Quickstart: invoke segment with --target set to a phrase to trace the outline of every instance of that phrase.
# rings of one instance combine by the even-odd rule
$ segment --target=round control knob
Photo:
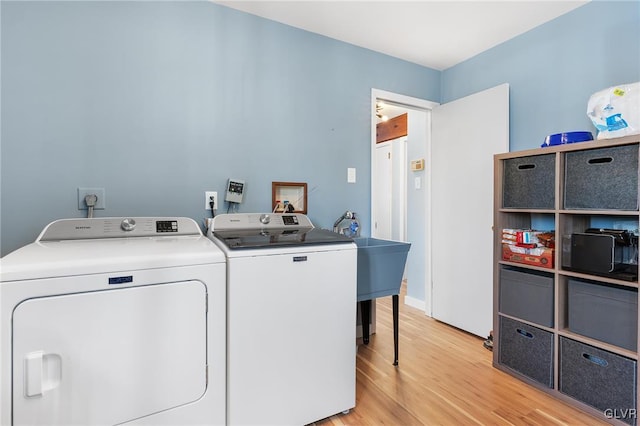
[[[269,224],[271,219],[269,215],[267,214],[262,214],[259,219],[262,224]]]
[[[132,231],[135,229],[136,223],[134,219],[128,218],[129,219],[124,219],[121,223],[121,229],[125,231]]]

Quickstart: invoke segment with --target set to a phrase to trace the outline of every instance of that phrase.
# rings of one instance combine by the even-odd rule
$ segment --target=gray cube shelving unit
[[[570,253],[565,245],[569,236],[606,223],[638,229],[640,221],[639,200],[639,162],[640,134],[616,139],[591,141],[494,155],[494,340],[493,365],[535,387],[612,424],[640,424],[636,417],[640,408],[637,376],[638,350],[638,278],[595,275],[570,269]],[[552,268],[548,268],[502,260],[502,229],[507,228],[531,229],[535,223],[553,223],[556,244]]]

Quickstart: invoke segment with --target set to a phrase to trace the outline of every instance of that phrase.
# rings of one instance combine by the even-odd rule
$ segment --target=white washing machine
[[[225,423],[225,365],[226,278],[224,254],[201,231],[193,220],[186,218],[96,218],[59,220],[48,225],[36,241],[0,259],[0,425],[112,425],[116,424],[157,425],[212,425]]]
[[[215,217],[208,235],[223,251],[227,259],[227,422],[231,425],[303,425],[349,410],[355,406],[355,392],[357,247],[351,239],[329,231],[315,228],[306,216],[301,214],[226,214]]]

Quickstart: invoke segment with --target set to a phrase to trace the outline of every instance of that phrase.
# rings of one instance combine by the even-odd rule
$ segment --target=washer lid
[[[271,248],[282,247],[335,244],[353,243],[352,239],[340,234],[335,233],[327,230],[315,228],[301,228],[297,229],[279,229],[247,230],[214,231],[214,236],[229,248],[234,249]]]

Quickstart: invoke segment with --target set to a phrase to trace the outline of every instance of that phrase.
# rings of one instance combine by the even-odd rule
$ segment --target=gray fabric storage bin
[[[503,208],[555,209],[555,154],[544,154],[540,155],[523,157],[504,160],[503,189]]]
[[[638,145],[624,145],[620,146],[565,153],[565,177],[564,208],[571,209],[638,210]]]
[[[627,349],[633,351],[637,350],[638,320],[637,300],[638,294],[636,289],[620,287],[576,279],[570,279],[568,283],[568,327],[570,331]]]
[[[551,333],[506,317],[499,316],[499,343],[498,347],[499,353],[498,362],[503,365],[548,387],[553,389],[553,334]]]
[[[602,411],[606,415],[616,416],[619,420],[629,424],[635,424],[635,415],[636,403],[637,380],[636,361],[616,354],[560,336],[559,391]]]
[[[543,272],[529,271],[503,266],[500,272],[499,312],[548,327],[554,327],[554,296],[553,275]]]

